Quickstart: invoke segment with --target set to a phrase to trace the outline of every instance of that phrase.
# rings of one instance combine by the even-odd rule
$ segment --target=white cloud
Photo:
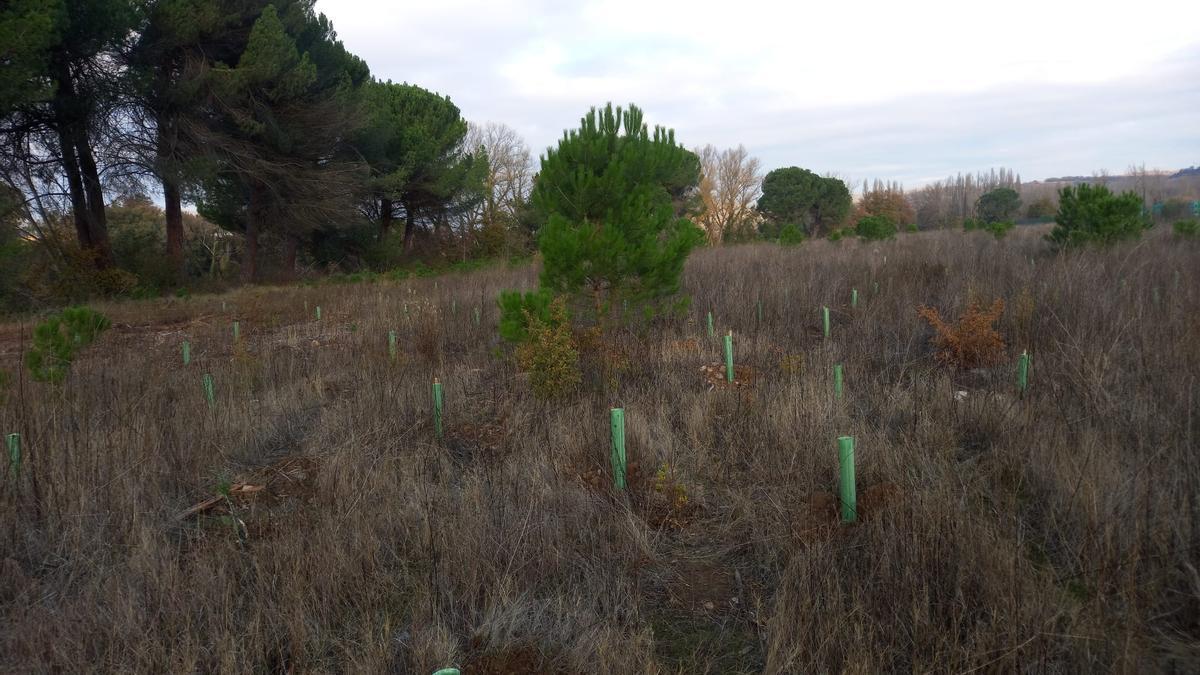
[[[911,182],[952,172],[1005,164],[1029,177],[1123,167],[1133,161],[1168,167],[1200,162],[1200,34],[1200,3],[1148,0],[1115,12],[1086,1],[1011,0],[1000,5],[958,1],[815,3],[616,0],[558,3],[539,0],[499,3],[456,0],[402,8],[377,0],[320,0],[317,9],[329,15],[348,48],[364,57],[377,77],[414,82],[451,96],[469,119],[503,121],[524,133],[535,150],[552,143],[593,104],[638,102],[651,122],[673,126],[686,144],[746,145],[770,166],[795,164],[860,176],[873,172]]]

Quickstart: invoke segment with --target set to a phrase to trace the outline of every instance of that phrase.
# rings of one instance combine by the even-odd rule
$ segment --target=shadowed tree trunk
[[[183,226],[180,190],[178,185],[172,178],[164,178],[162,182],[166,225],[166,251],[176,276],[182,277],[184,270],[183,241]]]
[[[287,236],[284,243],[285,247],[285,272],[289,280],[294,280],[296,276],[297,255],[299,243],[298,239],[293,236]]]
[[[393,216],[393,201],[385,197],[380,199],[380,241],[385,239],[390,229]]]
[[[412,209],[406,207],[406,222],[403,243],[403,248],[405,252],[411,252],[414,246],[415,224],[415,214]]]

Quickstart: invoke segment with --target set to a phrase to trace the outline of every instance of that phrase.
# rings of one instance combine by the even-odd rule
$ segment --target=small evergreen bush
[[[530,373],[530,382],[536,396],[543,399],[557,398],[569,394],[579,387],[582,380],[579,351],[573,336],[564,298],[560,297],[553,299],[547,309],[548,320],[544,320],[528,311],[523,310],[526,321],[524,341],[518,346],[516,354],[518,365]]]
[[[64,379],[70,365],[77,353],[95,340],[98,335],[110,326],[110,322],[105,316],[86,307],[71,307],[63,310],[60,314],[50,317],[34,328],[33,345],[26,356],[26,363],[33,378],[38,381],[59,383]]]
[[[1177,221],[1173,225],[1173,229],[1176,235],[1181,237],[1192,238],[1200,236],[1200,220],[1195,219]]]
[[[797,245],[802,243],[806,238],[804,233],[795,223],[787,223],[780,229],[778,241],[780,245]]]
[[[854,233],[863,240],[869,241],[884,240],[892,238],[896,235],[897,231],[896,227],[888,217],[879,215],[873,215],[864,217],[859,220],[854,229]]]

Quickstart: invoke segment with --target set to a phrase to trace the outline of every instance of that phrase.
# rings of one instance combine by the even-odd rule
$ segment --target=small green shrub
[[[880,215],[864,216],[859,220],[854,229],[855,234],[862,239],[868,241],[886,240],[894,237],[897,232],[897,228],[888,217]]]
[[[551,302],[547,310],[549,320],[545,321],[524,309],[526,339],[518,346],[516,355],[518,364],[530,373],[530,382],[536,396],[543,399],[551,399],[566,395],[578,388],[582,380],[579,351],[573,336],[564,298],[558,297]]]
[[[500,311],[499,332],[502,338],[513,343],[524,343],[528,337],[528,329],[531,317],[543,323],[550,323],[553,319],[550,308],[554,296],[548,291],[539,288],[539,290],[522,294],[518,291],[501,291],[497,303]]]
[[[1105,245],[1124,240],[1137,239],[1150,224],[1143,210],[1142,199],[1136,194],[1129,191],[1117,196],[1103,185],[1090,185],[1085,183],[1077,186],[1064,187],[1060,192],[1059,209],[1055,218],[1056,226],[1046,239],[1061,246],[1074,246],[1091,243]]]
[[[911,223],[906,226],[906,230],[911,233],[919,232],[919,228],[917,223]]]
[[[966,218],[963,223],[963,227],[964,231],[983,231],[991,234],[997,239],[1002,239],[1014,226],[1013,221],[984,221],[971,218]]]
[[[1200,237],[1200,219],[1190,219],[1188,220],[1181,220],[1174,223],[1172,227],[1176,235],[1182,237],[1191,238]]]
[[[1004,238],[1009,231],[1016,225],[1011,221],[996,221],[983,224],[982,229],[991,234],[998,240]]]
[[[787,223],[780,229],[778,241],[780,245],[797,245],[802,243],[806,238],[805,234],[798,226],[793,223]]]
[[[110,326],[110,322],[105,316],[86,307],[70,307],[38,324],[34,330],[33,345],[26,356],[26,363],[34,380],[46,382],[60,382],[65,378],[68,368],[78,352],[94,341],[99,334]]]
[[[844,229],[833,229],[826,238],[832,242],[839,242],[843,238],[844,234]]]

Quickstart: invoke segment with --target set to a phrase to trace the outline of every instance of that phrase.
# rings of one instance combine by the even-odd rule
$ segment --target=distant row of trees
[[[264,258],[288,276],[303,262],[320,267],[387,269],[423,254],[459,258],[529,251],[537,237],[556,237],[551,213],[574,219],[570,204],[558,204],[547,186],[593,155],[564,158],[586,139],[613,143],[614,124],[632,134],[628,152],[659,140],[641,137],[640,111],[608,111],[581,126],[574,141],[546,154],[538,171],[524,139],[504,124],[471,125],[450,98],[412,84],[378,80],[338,39],[329,21],[307,0],[10,0],[0,6],[0,266],[12,271],[0,284],[0,306],[15,284],[32,300],[69,301],[81,293],[161,289],[238,269],[245,282],[262,279]],[[762,238],[800,239],[828,234],[871,218],[902,228],[958,227],[969,218],[990,222],[1052,217],[1058,209],[1058,188],[1024,183],[1012,170],[954,176],[907,193],[899,182],[863,181],[856,200],[847,179],[794,166],[767,171],[744,147],[683,149],[670,139],[673,173],[660,181],[670,199],[672,216],[696,223],[710,244]],[[1166,196],[1162,211],[1178,210],[1167,187],[1198,177],[1173,178],[1135,167],[1122,180],[1147,203]]]

